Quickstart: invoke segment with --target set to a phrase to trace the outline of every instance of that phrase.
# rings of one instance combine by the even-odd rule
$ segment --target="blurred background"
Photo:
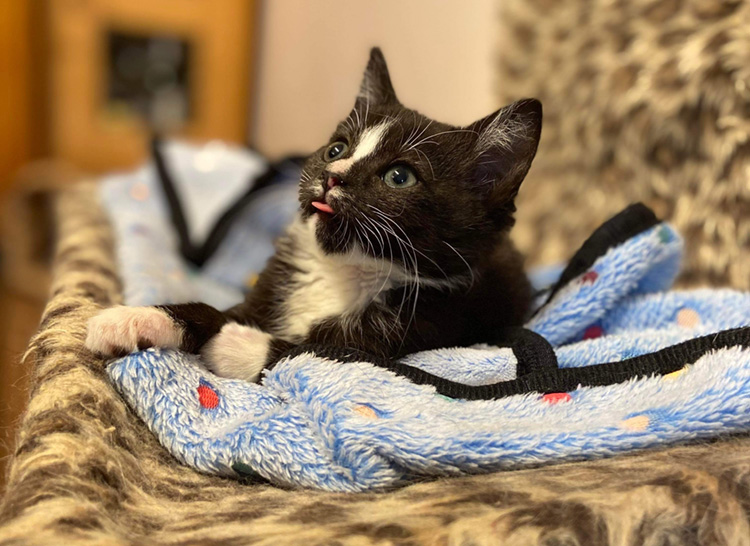
[[[687,240],[681,286],[710,285],[750,290],[750,1],[746,0],[254,0],[0,0],[0,420],[0,458],[11,443],[13,425],[26,402],[30,366],[19,363],[49,295],[55,235],[54,195],[82,180],[97,180],[102,174],[133,169],[148,159],[149,136],[155,133],[201,142],[217,140],[250,147],[271,160],[316,149],[351,108],[370,47],[378,44],[384,51],[399,98],[405,104],[441,121],[467,124],[514,100],[534,95],[544,103],[544,125],[540,150],[518,198],[518,222],[512,234],[532,265],[565,261],[599,224],[631,202],[643,201],[678,228]],[[140,200],[138,184],[128,198]]]

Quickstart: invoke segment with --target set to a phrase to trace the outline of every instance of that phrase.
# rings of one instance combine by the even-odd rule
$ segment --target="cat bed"
[[[275,483],[340,491],[358,491],[391,487],[420,477],[496,471],[561,461],[600,457],[630,450],[750,430],[750,327],[750,295],[729,290],[667,291],[679,269],[682,241],[676,232],[641,205],[634,205],[601,227],[576,254],[525,328],[499,335],[498,345],[443,349],[414,354],[395,362],[385,362],[364,354],[327,347],[300,347],[278,361],[257,384],[219,378],[206,371],[197,356],[155,348],[120,359],[108,366],[109,377],[133,409],[178,460],[201,471],[238,478],[261,477]]]

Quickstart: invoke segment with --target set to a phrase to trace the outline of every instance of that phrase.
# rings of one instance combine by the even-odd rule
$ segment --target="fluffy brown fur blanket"
[[[739,0],[502,0],[497,88],[501,105],[523,96],[537,96],[544,105],[544,125],[539,153],[518,198],[519,220],[514,236],[532,258],[548,262],[564,261],[599,224],[632,202],[643,201],[678,228],[687,240],[684,283],[750,288],[750,2]]]

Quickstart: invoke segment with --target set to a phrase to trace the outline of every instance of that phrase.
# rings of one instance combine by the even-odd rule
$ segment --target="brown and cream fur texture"
[[[564,260],[598,225],[630,203],[642,201],[676,226],[687,240],[682,284],[695,286],[704,283],[750,289],[750,39],[750,2],[733,0],[505,0],[500,3],[500,35],[497,87],[500,101],[534,95],[545,105],[545,125],[538,155],[519,195],[515,240],[532,263]]]
[[[33,390],[10,465],[8,487],[0,509],[0,545],[240,545],[244,544],[463,545],[750,545],[750,439],[742,437],[582,463],[421,483],[387,493],[351,495],[284,490],[261,484],[246,484],[198,474],[173,460],[111,388],[103,372],[104,363],[82,348],[87,320],[103,307],[121,302],[121,290],[111,249],[112,235],[89,187],[63,194],[58,207],[60,235],[52,296],[26,362],[33,376]],[[747,218],[747,167],[746,88],[750,42],[748,3],[717,0],[633,0],[627,1],[503,0],[502,33],[506,42],[501,52],[503,102],[531,94],[546,100],[545,140],[522,194],[516,238],[537,258],[565,259],[600,221],[629,201],[644,196],[688,233],[687,281],[748,288]],[[692,66],[684,86],[650,89],[634,82],[666,81]],[[725,111],[721,125],[712,115]],[[561,204],[572,212],[559,215]],[[630,65],[637,77],[627,77]]]

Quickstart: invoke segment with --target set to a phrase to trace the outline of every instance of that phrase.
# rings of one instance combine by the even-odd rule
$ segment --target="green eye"
[[[332,144],[328,147],[324,153],[324,159],[329,162],[337,159],[344,155],[348,149],[348,145],[344,142],[339,141]]]
[[[407,188],[413,186],[417,183],[417,178],[412,169],[404,165],[397,165],[387,170],[383,176],[384,182],[389,186],[395,188]]]

